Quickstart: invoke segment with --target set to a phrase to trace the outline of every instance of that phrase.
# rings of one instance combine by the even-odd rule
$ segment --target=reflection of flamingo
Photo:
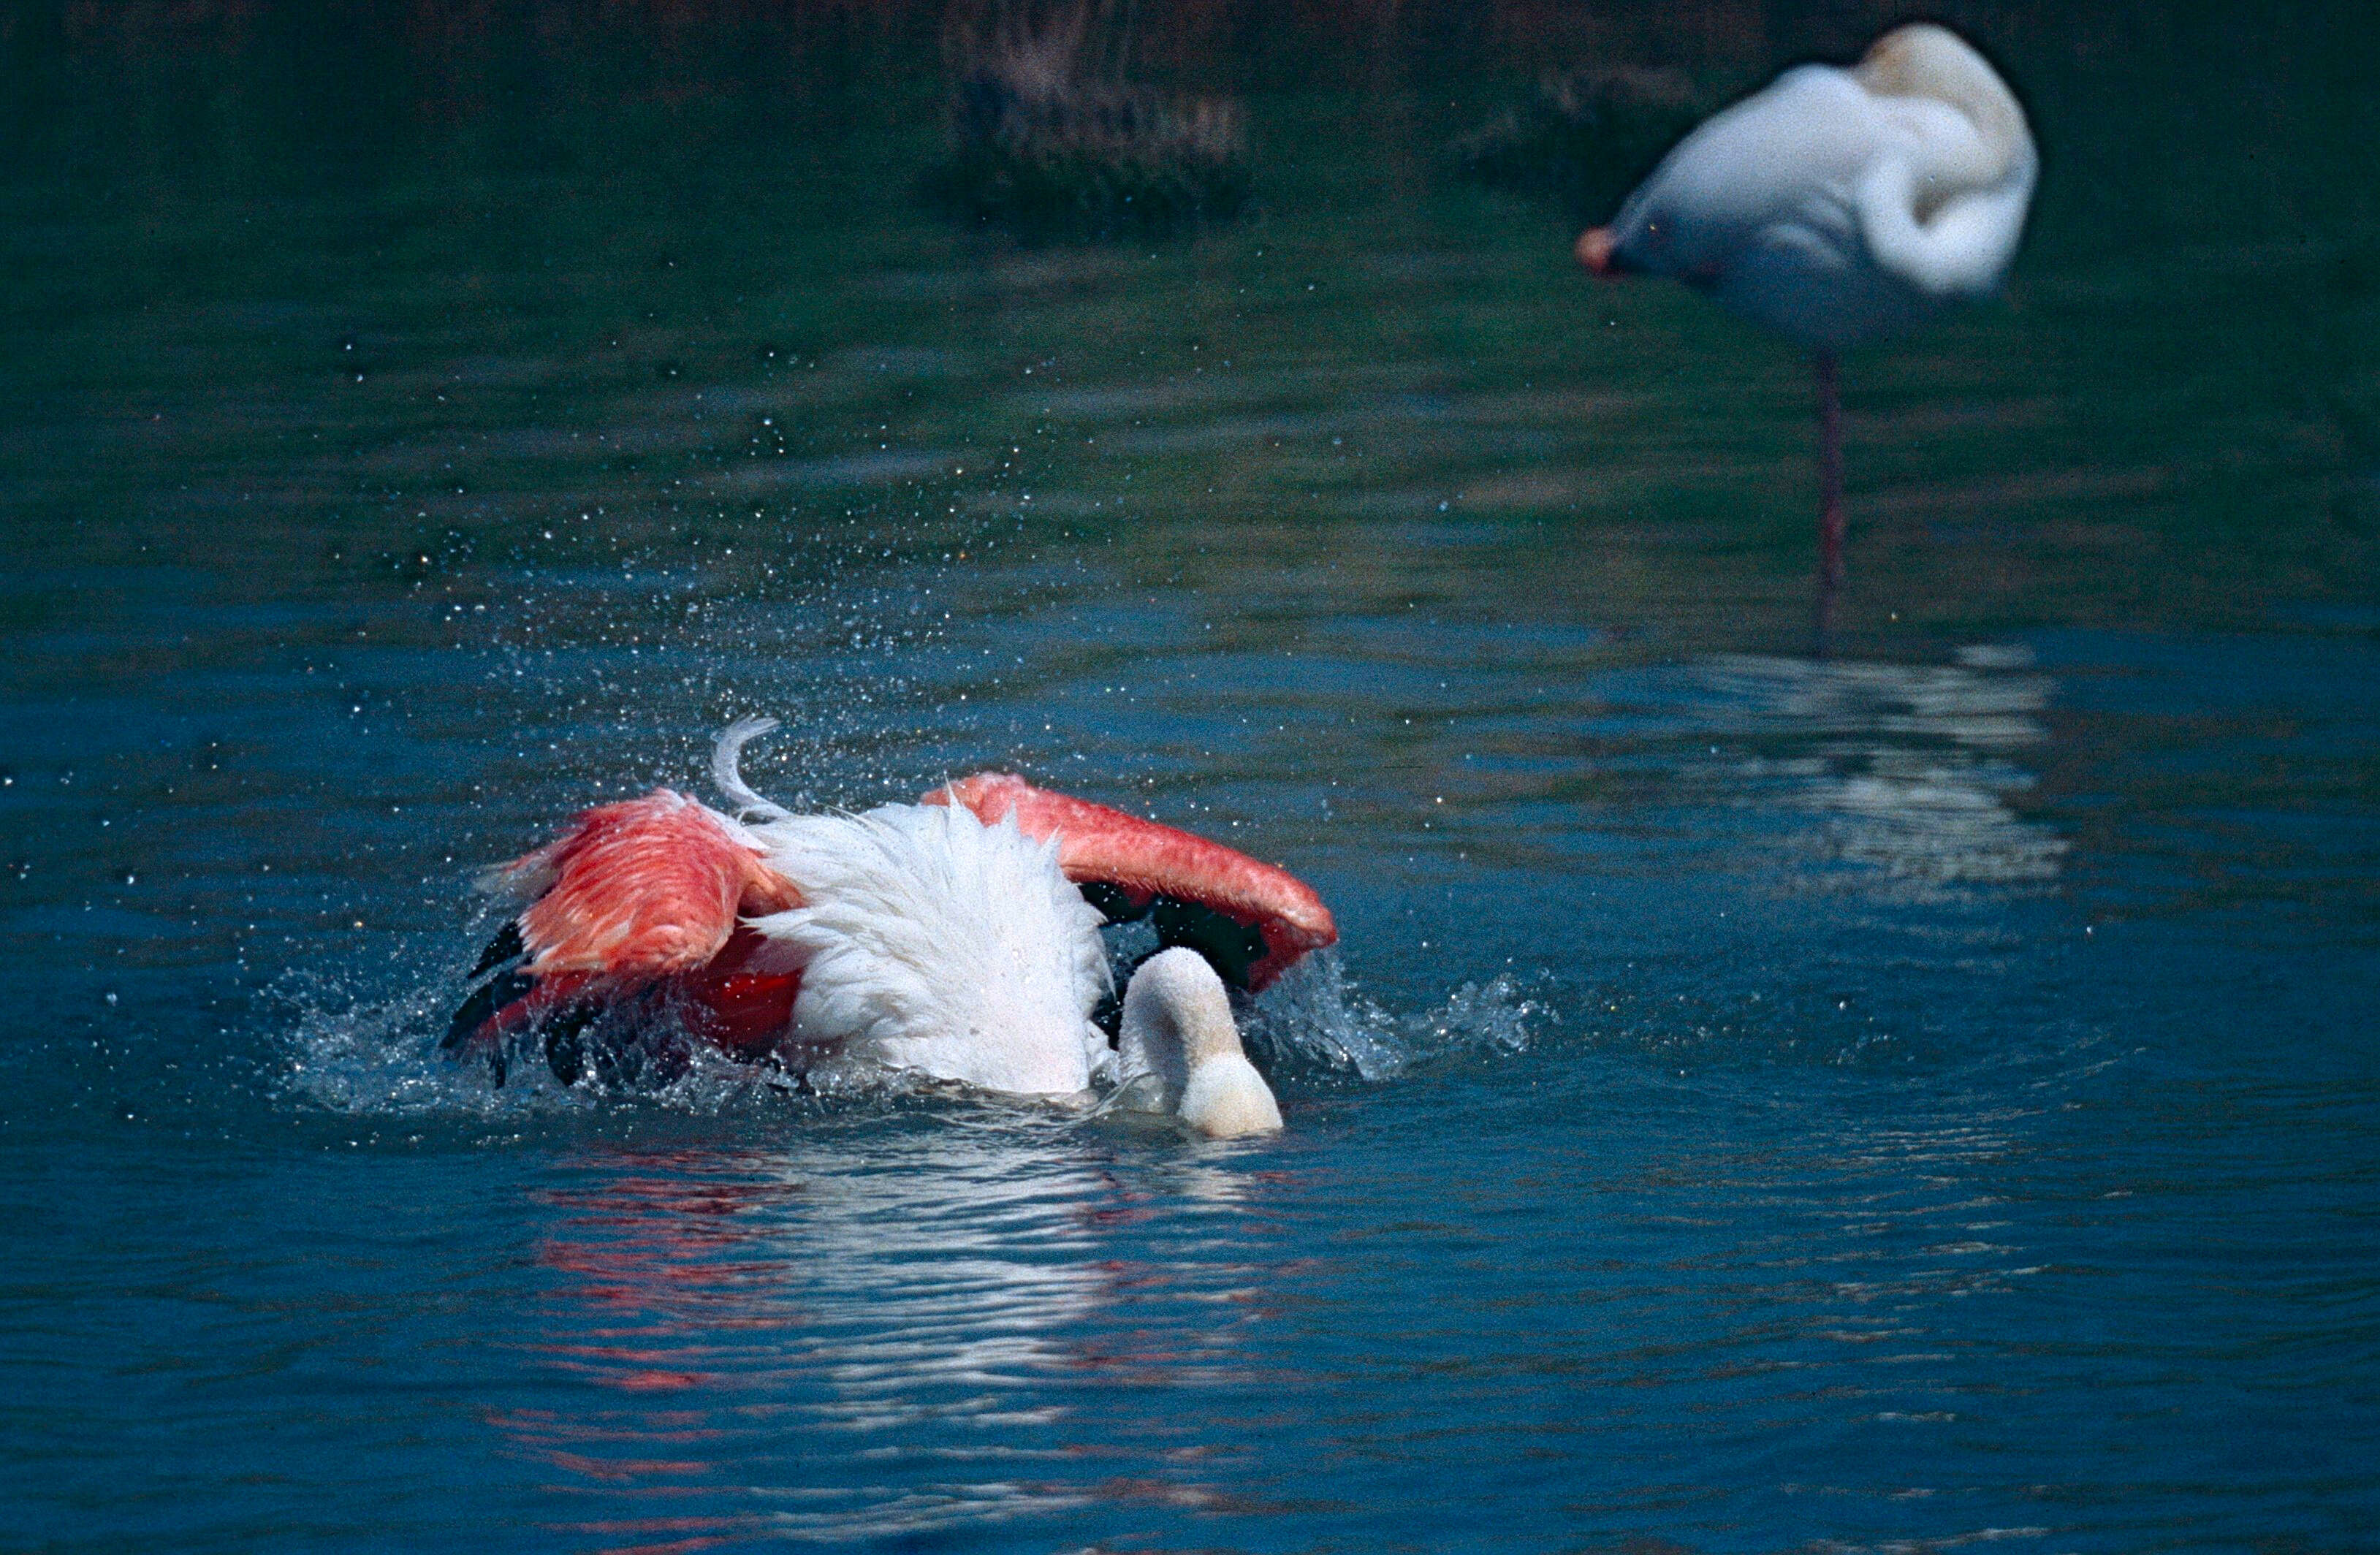
[[[2048,738],[2039,716],[2054,688],[2047,675],[2019,672],[2029,660],[2020,651],[1970,649],[1959,665],[1927,666],[1740,657],[1724,657],[1694,671],[1694,679],[1717,699],[1694,720],[1694,740],[1726,730],[1756,743],[1762,754],[1734,780],[1784,816],[1805,817],[1816,825],[1789,831],[1791,844],[1867,867],[1864,888],[1922,899],[1974,889],[2022,890],[2056,880],[2070,844],[2046,824],[2017,813],[2009,797],[2034,784],[2018,753]]]
[[[558,1076],[575,1078],[590,1023],[667,1009],[729,1052],[858,1060],[1013,1094],[1076,1094],[1114,1065],[1104,1036],[1089,1017],[1109,985],[1099,925],[1148,915],[1170,947],[1137,972],[1124,998],[1121,1043],[1129,1068],[1158,1082],[1128,1086],[1124,1103],[1169,1112],[1209,1135],[1253,1133],[1280,1127],[1272,1096],[1242,1051],[1221,978],[1257,990],[1337,934],[1328,907],[1296,878],[1205,839],[999,774],[978,774],[910,804],[850,814],[796,816],[753,793],[736,772],[741,745],[774,723],[753,718],[721,735],[712,775],[743,819],[730,818],[667,790],[586,812],[562,838],[493,872],[493,885],[528,902],[489,948],[475,976],[495,973],[456,1012],[445,1045],[497,1056],[513,1033],[538,1031]]]
[[[2021,104],[1984,58],[1949,30],[1918,23],[1886,33],[1853,69],[1804,65],[1705,123],[1671,151],[1625,202],[1611,225],[1587,230],[1576,243],[1579,261],[1601,275],[1645,273],[1672,275],[1815,353],[1822,419],[1821,616],[1841,581],[1843,527],[1838,350],[1910,326],[1948,303],[1988,295],[2004,276],[2021,237],[2038,164]]]
[[[563,1528],[590,1547],[620,1551],[808,1541],[964,1543],[1031,1526],[1077,1527],[1099,1503],[1167,1495],[1209,1508],[1225,1492],[1213,1464],[1172,1461],[1143,1476],[1119,1476],[1113,1406],[1176,1388],[1261,1386],[1265,1294],[1280,1227],[1262,1209],[1291,1179],[1212,1158],[1126,1154],[1022,1117],[1010,1125],[928,1131],[832,1128],[762,1148],[594,1147],[543,1190],[534,1254],[545,1299],[531,1304],[520,1343],[542,1368],[569,1383],[492,1415],[516,1452],[539,1466]]]

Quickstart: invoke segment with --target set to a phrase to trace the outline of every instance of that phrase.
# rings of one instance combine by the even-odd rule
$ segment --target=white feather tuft
[[[963,806],[893,805],[858,815],[789,816],[753,827],[771,868],[797,883],[807,905],[751,921],[802,965],[803,979],[795,1012],[795,1027],[805,1040],[844,1043],[846,1055],[1019,1095],[1068,1094],[1085,1089],[1106,1045],[1087,1016],[1110,982],[1098,932],[1101,916],[1060,872],[1054,845],[1026,838],[1012,817],[989,828]]]
[[[747,821],[756,817],[764,821],[790,819],[793,813],[748,787],[741,778],[739,765],[741,749],[747,743],[779,727],[779,720],[767,715],[747,715],[734,722],[717,736],[712,757],[711,776],[717,789],[735,808],[736,819]]]

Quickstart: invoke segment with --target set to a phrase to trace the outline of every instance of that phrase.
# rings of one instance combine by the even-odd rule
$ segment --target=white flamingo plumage
[[[736,771],[741,745],[774,722],[747,719],[721,735],[713,775],[738,815],[724,815],[668,790],[586,812],[557,840],[491,873],[489,885],[525,903],[473,974],[487,979],[455,1014],[447,1048],[499,1054],[511,1034],[542,1028],[552,1039],[604,1013],[662,1004],[696,1034],[739,1056],[864,1062],[1014,1095],[1073,1095],[1111,1073],[1115,1058],[1091,1014],[1110,989],[1100,924],[1153,912],[1170,949],[1142,966],[1124,997],[1121,1045],[1135,1072],[1160,1070],[1180,1079],[1169,1091],[1135,1087],[1123,1104],[1170,1112],[1198,1132],[1220,1136],[1278,1128],[1278,1107],[1240,1046],[1221,974],[1254,990],[1337,936],[1329,909],[1295,877],[1200,837],[1001,774],[978,774],[908,803],[855,814],[795,815],[751,792]]]
[[[1674,276],[1814,353],[1819,386],[1822,452],[1820,554],[1821,611],[1841,581],[1843,526],[1837,354],[1846,346],[1913,326],[1948,305],[1989,295],[1999,285],[2018,249],[2039,166],[2022,105],[1983,56],[1948,29],[1920,22],[1882,35],[1853,68],[1803,65],[1704,123],[1674,148],[1624,203],[1611,225],[1581,235],[1577,258],[1598,274],[1650,273]]]

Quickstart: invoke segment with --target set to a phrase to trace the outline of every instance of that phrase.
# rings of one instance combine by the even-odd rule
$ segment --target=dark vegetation
[[[1483,183],[1551,197],[1577,225],[1608,220],[1622,199],[1682,137],[1725,99],[1682,70],[1619,66],[1590,66],[1543,78],[1534,96],[1454,140],[1451,151],[1458,169]]]
[[[1250,158],[1244,115],[1237,101],[1165,91],[1126,79],[1132,40],[1131,21],[1110,6],[1077,1],[1051,11],[998,6],[988,14],[954,12],[944,31],[944,53],[950,79],[949,157],[923,180],[928,195],[970,220],[996,223],[1027,237],[1139,233],[1232,216],[1249,189]]]

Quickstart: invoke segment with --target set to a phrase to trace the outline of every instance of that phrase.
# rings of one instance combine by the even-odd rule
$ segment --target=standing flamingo
[[[865,1062],[1010,1094],[1075,1095],[1099,1075],[1124,1080],[1121,1104],[1171,1114],[1217,1137],[1279,1128],[1272,1092],[1244,1055],[1223,979],[1255,991],[1338,935],[1329,908],[1294,876],[1200,837],[998,773],[977,774],[907,804],[852,814],[795,815],[748,789],[737,771],[741,747],[775,721],[747,718],[720,735],[712,777],[736,813],[723,814],[668,790],[587,811],[557,840],[490,873],[490,887],[525,904],[484,954],[472,977],[485,979],[455,1014],[444,1046],[490,1057],[500,1077],[511,1038],[537,1033],[558,1077],[573,1080],[586,1061],[585,1032],[606,1017],[669,1016],[735,1056]],[[1118,1053],[1091,1017],[1110,987],[1099,927],[1150,915],[1167,949],[1140,966],[1124,993]]]
[[[1671,275],[1813,352],[1822,423],[1818,622],[1820,643],[1845,567],[1838,354],[1844,346],[1912,326],[1949,303],[1988,296],[2003,279],[2020,239],[2039,166],[2022,108],[1980,54],[1948,29],[1921,22],[1882,35],[1854,68],[1803,65],[1704,123],[1677,145],[1625,202],[1610,225],[1586,230],[1575,245],[1579,261],[1601,276],[1639,273]]]

